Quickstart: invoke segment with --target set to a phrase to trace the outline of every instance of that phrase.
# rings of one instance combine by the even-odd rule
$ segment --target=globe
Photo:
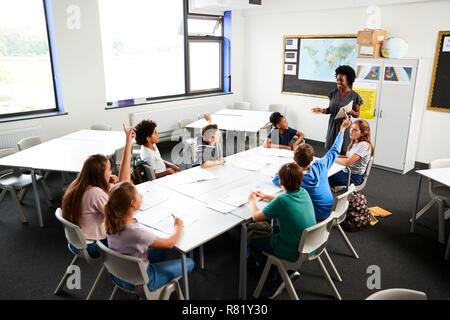
[[[408,44],[406,40],[406,39],[399,37],[389,37],[384,42],[381,49],[381,54],[382,52],[383,57],[387,58],[398,59],[402,58],[407,54],[408,50]]]

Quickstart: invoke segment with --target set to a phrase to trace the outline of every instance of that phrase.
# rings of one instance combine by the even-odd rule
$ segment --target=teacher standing
[[[341,108],[353,101],[353,107],[351,111],[346,113],[351,117],[358,118],[359,116],[360,106],[363,102],[359,94],[352,90],[352,86],[356,76],[353,68],[347,65],[342,65],[335,70],[335,74],[337,82],[337,88],[330,92],[328,96],[330,100],[329,107],[327,108],[312,108],[311,111],[316,114],[330,114],[325,144],[325,148],[329,150],[333,144],[339,132],[341,125],[345,118],[335,119],[336,116]],[[345,155],[350,142],[349,128],[347,128],[344,134],[344,140],[342,145],[341,154]]]

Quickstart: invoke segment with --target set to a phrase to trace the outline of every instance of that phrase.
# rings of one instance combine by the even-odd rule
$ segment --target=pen
[[[171,213],[171,215],[175,220],[176,216],[175,218],[174,214]]]

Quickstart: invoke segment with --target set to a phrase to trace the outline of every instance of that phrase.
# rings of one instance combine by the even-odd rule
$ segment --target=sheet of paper
[[[152,227],[168,234],[172,234],[174,231],[174,219],[175,219],[172,215],[172,214],[176,217],[180,218],[183,222],[183,228],[187,228],[188,227],[194,223],[199,219],[198,215],[193,212],[187,213],[179,211],[175,211],[170,214],[160,221],[154,225],[152,225]]]
[[[293,159],[294,153],[292,150],[281,149],[277,148],[263,148],[259,150],[260,155],[267,156],[283,157]]]
[[[353,106],[353,101],[350,101],[350,103],[343,107],[339,109],[339,111],[336,116],[335,119],[345,118],[346,117],[345,112],[348,112],[352,110]]]
[[[142,195],[143,201],[139,210],[141,211],[145,211],[159,204],[168,200],[168,197],[163,194],[147,191],[146,191],[142,193]]]
[[[233,206],[222,201],[218,200],[207,205],[207,207],[216,211],[223,213],[228,213],[232,211],[238,207]]]
[[[164,205],[159,205],[154,207],[153,207],[145,211],[138,211],[134,216],[139,223],[152,227],[167,217],[176,212],[176,210]]]
[[[169,185],[175,186],[189,184],[204,181],[210,180],[216,178],[216,176],[211,173],[207,170],[203,169],[198,169],[200,170],[188,170],[178,173],[172,175],[168,177],[167,181]]]
[[[253,171],[259,171],[266,166],[266,164],[253,162],[247,160],[239,157],[236,157],[233,161],[232,163],[233,167]]]
[[[273,195],[283,190],[279,187],[270,182],[262,182],[260,183],[255,183],[252,187],[253,191],[257,191],[258,190],[264,193],[269,195]]]
[[[279,160],[278,157],[270,156],[250,156],[246,158],[244,159],[246,159],[250,162],[258,163],[266,165],[271,164],[278,163]]]

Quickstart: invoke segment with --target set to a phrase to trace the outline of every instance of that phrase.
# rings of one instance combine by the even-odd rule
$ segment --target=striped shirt
[[[369,143],[365,141],[361,141],[361,142],[354,144],[351,149],[347,151],[346,156],[350,158],[352,155],[356,154],[360,156],[360,159],[355,162],[349,167],[351,171],[352,175],[353,174],[365,175],[364,174],[371,157],[371,147]]]

